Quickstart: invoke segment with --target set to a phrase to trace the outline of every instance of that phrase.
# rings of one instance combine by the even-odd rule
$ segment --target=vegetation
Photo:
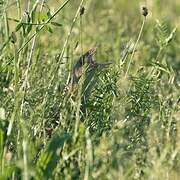
[[[110,0],[62,0],[58,1],[54,0],[49,1],[43,0],[0,0],[0,146],[0,179],[22,179],[26,180],[31,179],[123,179],[178,180],[180,176],[180,90],[180,32],[178,28],[180,20],[180,4],[179,0],[150,1],[146,2],[142,1]],[[84,82],[88,84],[86,68],[73,90],[67,90],[69,80],[72,76],[72,70],[77,61],[82,55],[93,47],[97,47],[97,52],[93,55],[96,62],[101,63],[111,62],[111,64],[95,72],[90,82],[92,86],[91,91],[86,97],[86,101],[82,101],[85,89]]]

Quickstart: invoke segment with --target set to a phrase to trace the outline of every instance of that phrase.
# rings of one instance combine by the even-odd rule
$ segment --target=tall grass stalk
[[[139,32],[138,37],[133,47],[133,50],[131,55],[129,61],[125,75],[125,78],[127,76],[130,68],[130,66],[132,62],[136,49],[142,34],[146,19],[146,17],[144,17],[143,20],[140,31]]]

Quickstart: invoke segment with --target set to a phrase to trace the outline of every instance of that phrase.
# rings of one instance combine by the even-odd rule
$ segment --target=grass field
[[[180,180],[180,175],[180,29],[180,0],[158,0],[138,1],[116,0],[35,0],[0,0],[0,180],[56,179],[61,180],[75,179],[122,180]],[[83,64],[82,70],[77,72],[77,81],[73,84],[68,83],[75,77],[77,61],[83,54],[94,47],[98,47],[93,57],[97,63]],[[110,62],[104,69],[102,64]],[[84,60],[88,62],[89,55]]]

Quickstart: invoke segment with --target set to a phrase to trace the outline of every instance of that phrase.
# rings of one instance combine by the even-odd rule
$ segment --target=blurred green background
[[[180,124],[179,101],[180,93],[179,89],[180,83],[180,0],[150,0],[144,1],[136,0],[84,0],[82,7],[79,0],[70,0],[54,18],[53,14],[65,2],[61,0],[15,0],[0,0],[0,118],[0,179],[104,179],[144,179],[157,180],[161,179],[178,180],[180,176]],[[73,97],[66,93],[66,84],[71,73],[73,66],[81,55],[96,45],[98,47],[95,56],[97,62],[111,61],[112,65],[95,76],[99,78],[86,105],[86,114],[81,113],[81,85]],[[146,18],[141,14],[144,6],[148,8],[148,14]],[[131,61],[129,70],[126,69]],[[83,115],[84,122],[80,122]],[[50,18],[51,22],[46,23]]]

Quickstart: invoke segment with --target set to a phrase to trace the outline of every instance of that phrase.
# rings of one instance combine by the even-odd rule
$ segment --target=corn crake
[[[71,76],[67,86],[68,92],[70,95],[71,93],[71,97],[77,96],[77,95],[79,88],[79,83],[81,86],[81,110],[84,114],[87,101],[95,85],[98,80],[98,76],[99,74],[104,68],[109,66],[112,62],[99,63],[94,60],[93,56],[95,53],[97,49],[97,47],[94,47],[81,56],[76,63],[73,68]]]

